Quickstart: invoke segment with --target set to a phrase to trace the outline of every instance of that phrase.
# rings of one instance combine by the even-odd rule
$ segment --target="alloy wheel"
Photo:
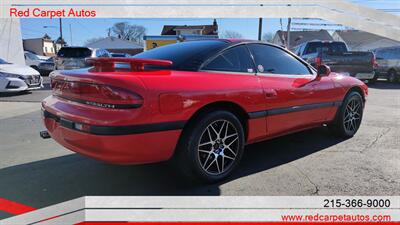
[[[203,171],[211,175],[219,175],[230,169],[234,163],[237,157],[239,150],[239,134],[235,126],[230,122],[226,120],[217,120],[208,125],[201,135],[198,145],[198,158]]]
[[[344,127],[348,133],[355,133],[357,130],[361,123],[362,108],[362,104],[360,100],[358,99],[351,99],[348,103],[345,110],[344,118],[343,123],[344,123]]]

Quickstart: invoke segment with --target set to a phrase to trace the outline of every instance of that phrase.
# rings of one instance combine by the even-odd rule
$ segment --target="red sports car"
[[[132,58],[100,58],[91,60],[93,67],[87,69],[67,71],[56,71],[51,74],[52,95],[42,101],[42,108],[45,125],[51,137],[66,148],[86,156],[114,164],[142,164],[170,160],[175,161],[183,173],[199,180],[214,182],[227,177],[237,166],[242,156],[245,145],[312,128],[327,124],[338,136],[351,137],[357,132],[361,122],[368,89],[364,83],[354,78],[330,72],[329,66],[320,66],[317,70],[292,53],[278,46],[260,42],[216,39],[199,41],[184,42],[157,48],[137,55]]]

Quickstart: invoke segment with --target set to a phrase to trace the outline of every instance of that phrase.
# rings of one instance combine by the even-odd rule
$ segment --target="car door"
[[[317,77],[315,71],[309,66],[291,53],[273,45],[263,44],[248,44],[248,47],[253,56],[258,71],[257,75],[259,76],[265,95],[267,122],[267,132],[269,136],[273,136],[309,127],[309,126],[324,122],[334,111],[334,88],[332,80],[328,77]]]
[[[239,92],[241,93],[239,98],[234,97],[238,102],[242,102],[242,105],[246,107],[246,111],[250,112],[250,115],[256,115],[265,108],[265,102],[263,98],[263,91],[257,75],[256,77],[256,69],[248,48],[243,44],[231,47],[205,62],[200,71],[207,72],[216,76],[223,75],[224,79],[218,79],[220,80],[225,80],[227,87],[235,86],[235,92],[232,88],[228,91],[233,91],[229,98]],[[264,139],[266,135],[266,120],[265,116],[251,116],[250,120],[248,120],[248,139],[250,142],[258,139]]]

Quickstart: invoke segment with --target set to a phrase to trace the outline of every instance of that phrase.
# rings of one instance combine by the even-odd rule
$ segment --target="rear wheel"
[[[225,111],[214,111],[201,116],[190,124],[185,130],[177,150],[176,162],[181,172],[189,178],[205,182],[217,182],[229,176],[239,163],[243,153],[245,139],[243,128],[238,118],[232,113]]]
[[[335,135],[346,138],[349,138],[355,135],[359,128],[361,124],[363,114],[364,104],[363,100],[361,96],[358,92],[350,92],[346,97],[341,106],[338,110],[336,118],[334,123],[330,125],[330,129],[334,132]]]
[[[395,70],[390,70],[388,73],[388,81],[392,83],[397,82],[398,80],[397,74]]]

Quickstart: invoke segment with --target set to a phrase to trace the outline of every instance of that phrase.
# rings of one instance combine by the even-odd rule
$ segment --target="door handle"
[[[266,91],[265,89],[265,94],[266,98],[273,98],[277,96],[277,93],[275,89],[267,89]]]

